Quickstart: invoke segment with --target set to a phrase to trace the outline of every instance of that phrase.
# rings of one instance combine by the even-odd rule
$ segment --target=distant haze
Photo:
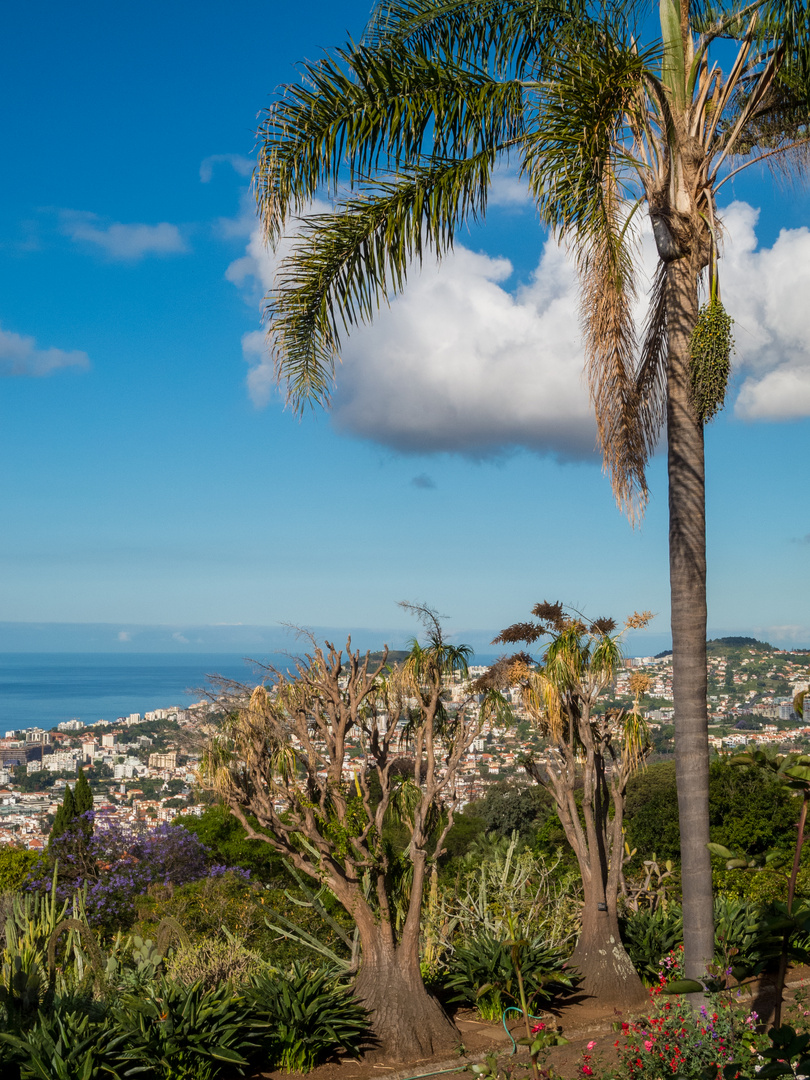
[[[28,623],[0,622],[0,653],[113,653],[117,654],[162,653],[170,654],[231,653],[258,659],[271,653],[299,653],[306,650],[306,642],[291,628],[281,625],[158,625],[99,623]],[[375,650],[385,644],[394,649],[405,648],[413,637],[420,636],[420,626],[380,628],[360,627],[355,628],[314,626],[306,628],[320,641],[327,639],[342,647],[350,631],[354,647]],[[755,626],[727,627],[710,627],[708,633],[709,639],[735,635],[753,636],[780,648],[806,648],[809,642],[796,638],[794,628],[785,626],[783,633],[773,633],[772,629]],[[450,640],[471,645],[481,662],[504,651],[491,644],[498,629],[458,628],[448,621],[446,627]],[[636,632],[627,636],[624,651],[630,656],[651,655],[672,647],[669,633]]]

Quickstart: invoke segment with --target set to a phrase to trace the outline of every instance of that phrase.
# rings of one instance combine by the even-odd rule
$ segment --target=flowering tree
[[[411,1059],[457,1045],[458,1033],[422,983],[419,952],[420,918],[427,869],[441,856],[458,801],[456,778],[460,762],[480,730],[487,709],[470,697],[452,711],[444,705],[444,683],[456,673],[466,675],[468,649],[447,644],[435,613],[424,607],[416,609],[430,629],[427,646],[415,644],[404,667],[388,668],[387,649],[378,664],[352,650],[350,638],[344,652],[327,642],[323,648],[312,639],[312,649],[292,675],[268,668],[273,688],[228,685],[227,717],[209,747],[203,771],[250,836],[262,840],[284,855],[303,874],[327,887],[356,923],[363,949],[354,993],[371,1011],[374,1031],[386,1061]],[[395,851],[384,833],[388,822],[404,824],[409,839],[405,851]],[[360,752],[349,758],[349,746]]]
[[[621,654],[614,620],[603,618],[588,624],[577,614],[566,613],[561,604],[541,603],[532,608],[536,621],[514,624],[496,636],[495,643],[534,643],[544,636],[551,637],[540,662],[523,652],[499,660],[476,684],[482,688],[520,686],[525,707],[549,745],[545,754],[528,757],[524,763],[527,772],[550,793],[566,837],[578,860],[584,895],[581,932],[572,960],[583,976],[585,992],[624,1006],[643,1003],[646,994],[620,939],[617,909],[622,863],[624,801],[628,779],[643,761],[649,749],[646,725],[637,711],[596,713],[596,702],[607,686],[613,682]],[[626,628],[646,625],[650,613],[629,617]]]
[[[86,909],[88,921],[97,927],[111,931],[128,926],[134,918],[136,898],[146,893],[150,885],[161,884],[180,886],[204,877],[222,868],[211,867],[209,853],[194,834],[179,826],[163,824],[153,830],[124,828],[119,822],[105,820],[88,811],[76,822],[82,836],[91,835],[86,843],[78,845],[70,829],[51,843],[51,857],[58,861],[57,892],[61,900],[86,886]],[[50,871],[32,876],[27,888],[48,891],[51,887]]]

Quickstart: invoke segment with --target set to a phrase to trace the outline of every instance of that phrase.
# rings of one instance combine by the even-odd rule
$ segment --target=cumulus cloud
[[[439,267],[427,259],[422,269],[413,268],[406,288],[370,326],[359,326],[345,342],[331,411],[336,429],[405,452],[452,452],[480,458],[519,447],[564,459],[589,458],[595,451],[595,424],[583,375],[583,346],[579,323],[575,269],[566,253],[549,237],[530,280],[516,283],[510,261],[458,247]],[[721,275],[725,303],[736,320],[736,367],[742,378],[735,413],[752,420],[810,415],[810,357],[805,297],[810,295],[810,233],[806,228],[782,232],[772,248],[757,250],[755,228],[758,211],[736,202],[725,211],[726,243]],[[286,239],[275,256],[267,253],[258,228],[253,228],[243,257],[230,264],[226,274],[253,302],[272,288],[276,266],[292,241]],[[250,394],[257,406],[268,403],[276,389],[264,333],[256,331],[242,337]],[[649,228],[642,235],[642,261],[649,276],[656,260]],[[499,200],[518,203],[517,190],[508,173],[502,176]]]
[[[0,376],[9,377],[17,376],[40,377],[49,375],[56,371],[67,368],[89,369],[90,362],[86,353],[78,350],[68,351],[56,348],[39,348],[34,338],[4,330],[0,326]]]
[[[229,165],[239,176],[249,176],[253,168],[253,161],[247,156],[236,154],[216,154],[207,156],[201,163],[199,173],[201,182],[209,183],[213,176],[214,166],[221,164]]]
[[[147,255],[166,255],[182,253],[188,249],[177,225],[164,222],[153,225],[146,224],[102,223],[98,215],[89,212],[63,211],[61,217],[63,231],[75,242],[89,244],[100,249],[111,259],[125,261],[135,261]]]
[[[720,265],[724,303],[735,320],[734,333],[736,345],[735,365],[743,378],[735,405],[735,415],[750,420],[793,419],[810,415],[810,324],[807,299],[810,294],[810,231],[806,228],[782,230],[771,248],[758,249],[755,229],[760,212],[743,202],[734,202],[724,212],[723,219],[726,232],[725,253]]]
[[[333,423],[340,430],[407,452],[449,451],[480,457],[520,445],[566,458],[589,456],[595,448],[595,427],[582,377],[582,348],[579,330],[574,270],[561,248],[549,240],[531,280],[510,292],[506,286],[514,274],[509,260],[473,252],[459,245],[439,266],[427,261],[421,271],[414,267],[407,289],[369,326],[360,327],[346,340],[332,410]],[[272,286],[276,264],[285,250],[269,255],[256,228],[248,241],[246,254],[228,267],[227,278],[250,292],[259,285],[263,294]],[[249,365],[248,386],[254,402],[265,405],[274,391],[274,377],[264,335],[257,330],[242,337],[243,352]]]

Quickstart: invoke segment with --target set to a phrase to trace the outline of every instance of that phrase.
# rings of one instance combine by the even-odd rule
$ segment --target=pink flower
[[[587,1048],[585,1048],[589,1051],[593,1050],[596,1046],[597,1045],[595,1040],[592,1040],[587,1044]]]
[[[589,1065],[585,1064],[581,1066],[581,1073],[585,1076],[594,1076],[593,1069]]]
[[[645,1040],[644,1045],[646,1051],[651,1051],[654,1045],[654,1040]]]
[[[531,1028],[531,1033],[534,1034],[545,1029],[545,1023],[541,1022]]]

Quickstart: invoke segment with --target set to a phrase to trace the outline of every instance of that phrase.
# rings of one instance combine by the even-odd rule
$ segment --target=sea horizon
[[[261,665],[272,665],[284,669],[294,660],[296,653],[291,650],[247,656],[237,652],[196,653],[42,652],[0,652],[0,738],[7,731],[36,726],[49,730],[68,720],[79,719],[87,726],[136,713],[142,714],[172,705],[184,707],[200,700],[212,677],[218,676],[239,682],[258,683],[262,676]],[[472,663],[492,663],[495,654],[477,654]]]

